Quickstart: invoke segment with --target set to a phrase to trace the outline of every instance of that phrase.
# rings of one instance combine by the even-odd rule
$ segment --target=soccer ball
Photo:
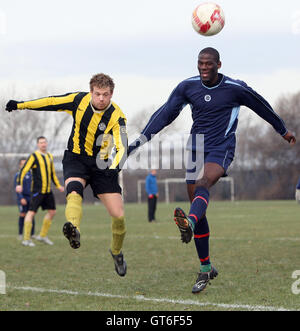
[[[210,2],[206,2],[201,4],[194,9],[192,16],[192,25],[196,32],[204,36],[211,36],[215,35],[220,32],[223,28],[225,24],[225,16],[223,11],[221,7],[214,3]]]

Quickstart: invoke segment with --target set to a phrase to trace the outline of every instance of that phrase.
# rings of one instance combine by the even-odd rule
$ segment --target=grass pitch
[[[173,210],[177,205],[188,211],[189,203],[167,204],[158,203],[157,223],[148,223],[146,219],[146,205],[130,204],[125,205],[127,232],[123,252],[128,265],[127,275],[122,278],[115,273],[112,259],[108,251],[111,237],[110,218],[102,205],[84,205],[81,229],[81,249],[72,250],[62,234],[62,227],[65,221],[64,214],[64,206],[58,206],[58,211],[49,233],[49,238],[54,241],[54,247],[37,242],[35,248],[23,247],[17,239],[17,224],[18,212],[16,207],[0,207],[0,268],[6,277],[6,294],[0,294],[0,310],[54,310],[139,311],[186,311],[209,310],[274,310],[281,309],[300,310],[300,295],[293,294],[291,288],[294,281],[292,277],[293,272],[300,269],[300,206],[293,201],[239,202],[219,202],[211,201],[207,215],[211,230],[210,251],[211,259],[220,274],[203,293],[196,295],[190,293],[200,267],[193,241],[189,245],[181,244],[179,232],[173,220]],[[36,234],[40,229],[44,213],[40,210],[36,218]]]

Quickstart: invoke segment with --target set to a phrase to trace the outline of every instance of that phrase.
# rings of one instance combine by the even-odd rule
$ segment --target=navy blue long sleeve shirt
[[[23,182],[23,188],[22,193],[16,193],[17,197],[17,201],[19,201],[23,198],[24,198],[28,199],[31,195],[32,174],[31,172],[32,171],[28,171],[25,176]],[[14,187],[18,186],[17,185],[17,179],[19,175],[19,173],[18,171],[15,175],[14,180]]]
[[[283,136],[288,132],[283,121],[274,111],[267,101],[244,82],[239,80],[235,80],[219,73],[221,79],[219,84],[211,88],[204,85],[201,80],[200,76],[196,76],[183,81],[174,89],[166,103],[154,113],[138,139],[129,146],[129,153],[143,143],[148,141],[165,127],[175,120],[185,106],[190,105],[192,113],[193,124],[191,130],[191,134],[204,134],[204,148],[206,153],[212,150],[223,150],[229,147],[235,147],[236,139],[235,135],[238,123],[238,117],[241,105],[248,107],[270,124],[279,134]]]
[[[300,177],[297,185],[296,188],[297,189],[299,189],[300,191]]]

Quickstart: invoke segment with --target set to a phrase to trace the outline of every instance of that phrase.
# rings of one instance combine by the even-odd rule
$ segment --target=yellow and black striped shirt
[[[107,166],[111,169],[115,169],[119,167],[125,162],[127,155],[127,143],[126,120],[125,116],[119,107],[113,101],[106,111],[99,112],[94,111],[91,105],[91,94],[87,92],[79,92],[75,93],[69,93],[64,95],[48,97],[25,102],[18,103],[18,109],[27,109],[47,111],[64,111],[73,116],[73,124],[71,134],[68,141],[68,150],[74,153],[101,159],[110,161]]]
[[[32,186],[31,191],[34,193],[43,193],[43,194],[51,192],[51,179],[57,187],[61,186],[56,174],[54,166],[53,157],[51,153],[44,154],[36,150],[35,152],[31,154],[22,168],[19,173],[17,180],[18,185],[23,185],[23,180],[27,172],[32,168]]]

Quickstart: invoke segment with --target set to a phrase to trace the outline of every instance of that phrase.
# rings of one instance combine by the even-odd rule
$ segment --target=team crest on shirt
[[[106,127],[105,123],[100,123],[99,126],[99,130],[104,131],[105,131]]]
[[[206,102],[210,102],[212,98],[211,99],[211,95],[205,95],[204,99]]]

